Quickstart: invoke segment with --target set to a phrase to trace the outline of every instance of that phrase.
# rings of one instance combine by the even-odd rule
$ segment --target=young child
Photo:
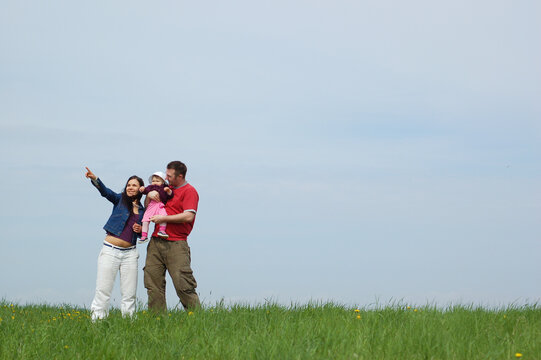
[[[148,239],[147,237],[149,228],[150,218],[155,215],[167,215],[164,204],[173,197],[173,190],[166,186],[165,177],[165,173],[158,171],[153,174],[149,178],[150,185],[146,187],[141,186],[139,190],[141,193],[146,194],[154,190],[158,192],[160,196],[160,202],[151,200],[144,214],[142,221],[142,234],[139,243],[145,243]],[[164,238],[170,237],[166,233],[166,223],[161,223],[159,226],[158,236]]]

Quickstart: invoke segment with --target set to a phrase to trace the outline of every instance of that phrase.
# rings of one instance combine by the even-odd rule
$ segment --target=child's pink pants
[[[167,214],[165,209],[165,205],[161,202],[156,202],[158,201],[151,200],[145,212],[142,220],[143,226],[142,232],[146,234],[148,233],[150,218],[155,215],[162,215],[166,216]],[[166,227],[166,223],[162,223],[158,225],[160,231],[165,232]]]

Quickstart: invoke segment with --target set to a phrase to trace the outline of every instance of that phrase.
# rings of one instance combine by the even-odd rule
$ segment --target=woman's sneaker
[[[160,230],[157,234],[159,237],[164,238],[165,238],[165,239],[169,237],[169,235],[161,231]]]

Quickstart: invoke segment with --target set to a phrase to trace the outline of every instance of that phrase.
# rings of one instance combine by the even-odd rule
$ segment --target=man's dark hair
[[[175,173],[175,176],[183,175],[184,179],[186,177],[187,169],[186,165],[180,161],[172,161],[167,165],[167,169],[173,169]]]

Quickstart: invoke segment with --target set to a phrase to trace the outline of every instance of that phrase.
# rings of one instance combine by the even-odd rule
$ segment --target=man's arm
[[[150,218],[150,221],[152,221],[157,224],[164,223],[184,223],[191,222],[195,219],[195,215],[197,215],[192,211],[185,211],[185,212],[173,215],[161,216],[163,215],[156,215]]]
[[[158,192],[159,191],[153,190],[149,192],[148,193],[145,199],[145,207],[147,207],[150,200],[154,200],[155,201],[160,202],[160,196]],[[148,187],[147,188],[148,190]]]

